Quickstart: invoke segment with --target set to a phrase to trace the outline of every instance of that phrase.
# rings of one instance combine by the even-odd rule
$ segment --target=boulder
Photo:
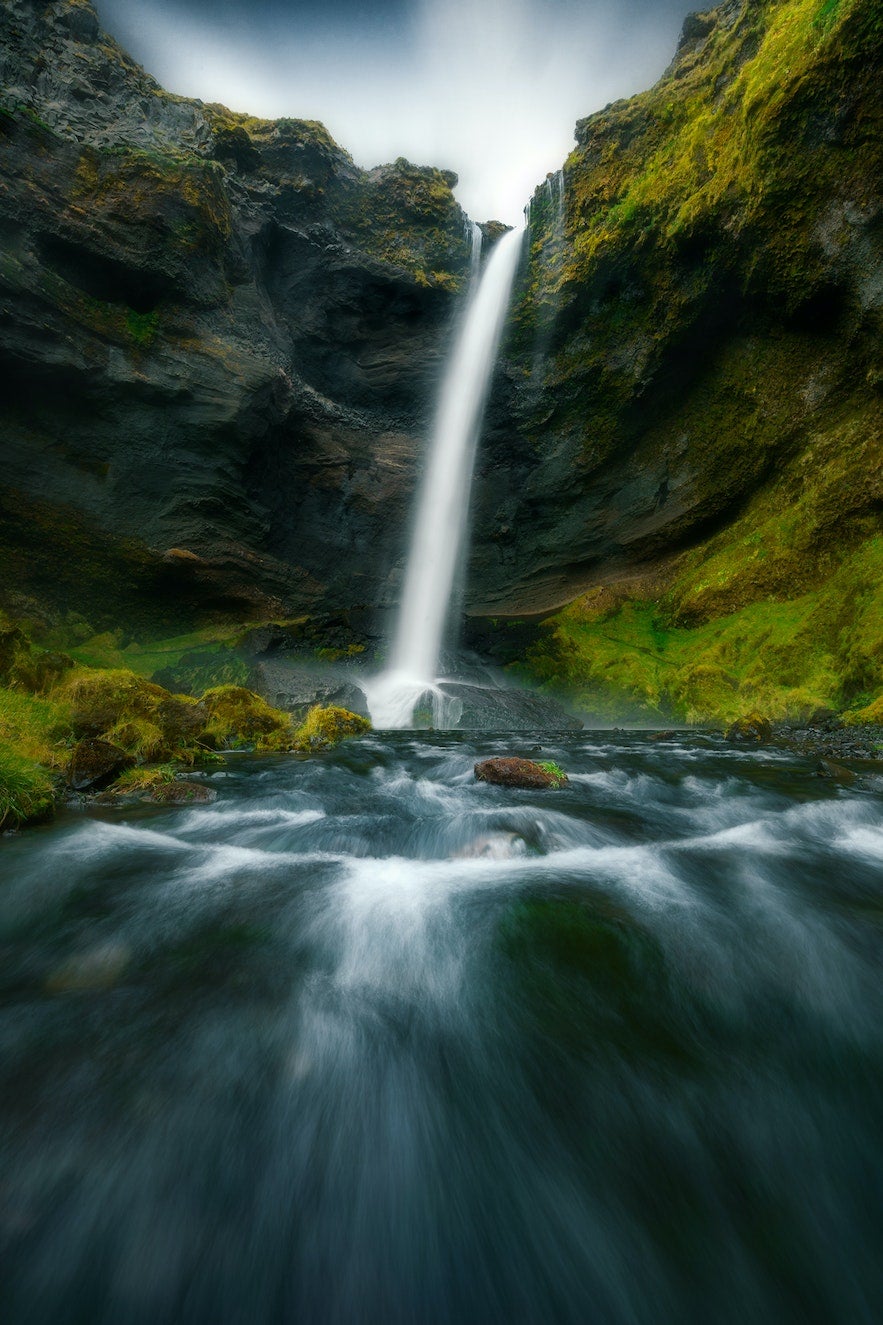
[[[764,744],[770,741],[772,737],[772,728],[769,720],[756,713],[752,713],[736,720],[727,731],[725,739],[730,743],[756,745]]]
[[[533,761],[515,757],[503,757],[490,759],[476,764],[474,770],[475,776],[478,781],[511,788],[536,789],[556,788],[568,780],[565,775],[559,776]]]
[[[67,774],[68,785],[75,791],[98,791],[107,786],[136,761],[118,746],[99,738],[88,738],[80,741],[73,750]]]

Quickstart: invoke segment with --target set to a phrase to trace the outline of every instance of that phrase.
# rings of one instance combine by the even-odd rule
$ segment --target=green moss
[[[316,706],[310,709],[302,726],[297,730],[294,740],[294,748],[304,752],[333,747],[344,739],[363,734],[371,729],[371,723],[366,719],[338,706]]]
[[[79,669],[57,692],[69,706],[71,726],[77,739],[99,737],[119,746],[139,760],[154,761],[177,757],[192,763],[194,749],[206,742],[207,709],[192,697],[172,694],[124,669],[97,671]]]
[[[558,764],[553,761],[540,761],[538,765],[542,770],[548,774],[554,779],[556,788],[562,786],[569,780],[564,770]]]
[[[52,811],[55,792],[52,774],[65,766],[71,734],[66,706],[60,702],[23,693],[19,690],[0,688],[0,831],[44,818]]]
[[[222,685],[206,691],[200,702],[208,717],[201,735],[208,744],[218,748],[239,748],[248,747],[260,751],[286,750],[292,748],[294,734],[289,714],[273,708],[261,697],[243,687],[232,685]]]
[[[59,697],[40,697],[9,688],[0,688],[0,742],[23,758],[52,769],[59,769],[64,766],[72,736],[69,704]]]
[[[875,537],[860,544],[822,584],[794,598],[762,599],[691,626],[676,624],[670,597],[651,602],[616,599],[606,590],[587,595],[545,622],[541,639],[527,652],[524,671],[544,688],[562,694],[596,718],[614,720],[676,720],[699,723],[729,721],[754,708],[774,719],[805,716],[819,707],[844,707],[858,695],[883,691],[883,538]]]
[[[159,312],[138,313],[128,308],[125,317],[126,325],[129,335],[136,345],[146,348],[150,346],[156,337],[159,325]]]

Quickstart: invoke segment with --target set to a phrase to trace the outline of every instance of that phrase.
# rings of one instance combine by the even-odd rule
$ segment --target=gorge
[[[879,1194],[882,1188],[883,476],[881,12],[876,0],[731,0],[687,17],[673,61],[655,86],[578,121],[574,147],[527,199],[524,229],[465,215],[453,172],[404,160],[364,169],[313,119],[268,120],[166,91],[108,35],[89,0],[0,0],[0,1293],[4,1325],[870,1325],[883,1318]],[[218,6],[250,24],[258,4]]]
[[[479,452],[465,601],[468,643],[599,716],[724,720],[759,703],[773,716],[871,702],[880,688],[879,421],[879,21],[867,3],[731,3],[688,21],[674,64],[655,88],[579,123],[572,157],[532,201],[528,262],[520,275]],[[317,124],[261,121],[167,95],[105,35],[89,5],[16,2],[3,9],[3,313],[0,344],[4,377],[3,605],[12,618],[68,650],[116,630],[125,649],[200,631],[224,649],[239,625],[276,623],[281,648],[379,651],[398,598],[416,459],[429,425],[453,310],[468,278],[472,234],[451,193],[452,176],[403,162],[362,172]]]

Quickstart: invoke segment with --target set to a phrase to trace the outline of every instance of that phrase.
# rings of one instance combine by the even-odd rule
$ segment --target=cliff
[[[106,35],[89,3],[10,0],[0,10],[0,374],[6,385],[0,401],[3,603],[20,616],[75,609],[95,624],[132,624],[155,632],[217,617],[264,618],[273,614],[377,604],[404,542],[417,448],[422,441],[448,325],[470,253],[466,219],[450,192],[455,176],[402,161],[370,171],[359,170],[319,123],[290,120],[266,122],[167,94]]]
[[[676,58],[656,87],[577,124],[577,145],[561,172],[536,191],[531,207],[531,247],[483,452],[471,576],[477,611],[503,616],[560,609],[528,652],[528,672],[607,717],[667,715],[708,721],[760,702],[777,712],[860,700],[883,686],[883,363],[880,358],[881,267],[881,16],[871,0],[728,0],[717,9],[688,18]]]

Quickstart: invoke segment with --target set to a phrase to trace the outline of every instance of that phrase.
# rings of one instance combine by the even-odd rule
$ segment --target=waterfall
[[[443,379],[407,565],[403,596],[388,669],[365,686],[373,723],[381,729],[410,726],[417,701],[428,692],[438,694],[435,683],[443,634],[466,525],[475,449],[521,248],[522,232],[510,231],[498,241],[475,285]]]

